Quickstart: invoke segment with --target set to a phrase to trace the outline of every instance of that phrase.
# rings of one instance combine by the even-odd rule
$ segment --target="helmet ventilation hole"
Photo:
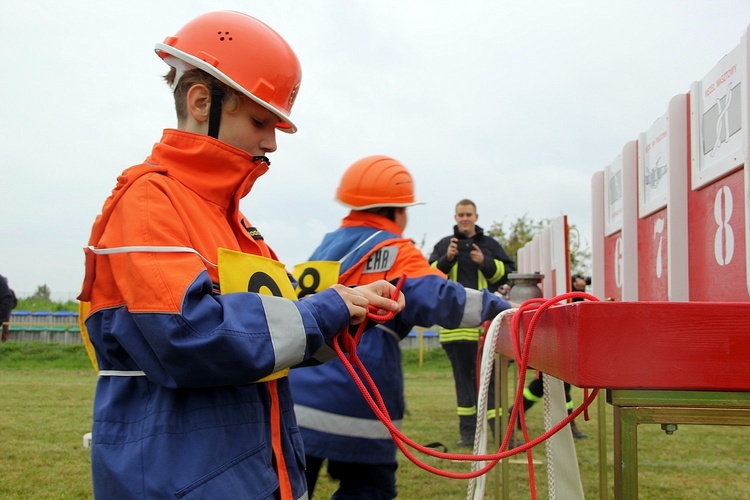
[[[223,34],[220,30],[218,33],[220,42],[221,41],[232,41],[233,37],[229,36],[229,32],[223,32]]]

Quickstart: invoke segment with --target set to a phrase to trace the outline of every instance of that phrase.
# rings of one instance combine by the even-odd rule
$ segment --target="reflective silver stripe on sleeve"
[[[146,376],[144,371],[133,371],[111,370],[99,370],[99,376],[108,376],[131,377],[135,377]]]
[[[275,356],[274,372],[299,364],[303,360],[306,346],[306,336],[302,319],[297,307],[292,300],[261,294],[259,296],[263,305]]]
[[[302,427],[335,435],[371,439],[391,439],[390,433],[383,423],[378,420],[352,417],[331,413],[301,405],[295,405],[294,408],[298,423]],[[401,428],[402,420],[394,420],[393,423],[396,428]]]
[[[483,293],[477,290],[465,288],[466,294],[466,302],[462,319],[459,328],[476,327],[482,323],[482,303]]]
[[[363,241],[352,250],[341,258],[341,259],[337,262],[342,263],[351,255],[373,238],[383,232],[382,230],[379,230],[372,234]]]
[[[207,259],[195,249],[189,247],[169,246],[129,246],[105,248],[96,248],[92,246],[87,246],[88,249],[95,254],[100,255],[107,255],[127,253],[193,253],[199,256],[204,262],[213,267],[218,267],[218,265],[213,263]]]

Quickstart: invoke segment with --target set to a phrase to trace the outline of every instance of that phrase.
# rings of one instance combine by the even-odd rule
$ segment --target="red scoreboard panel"
[[[595,295],[604,299],[628,301],[665,301],[750,302],[750,229],[750,198],[749,194],[750,174],[745,166],[747,154],[750,149],[748,54],[749,39],[747,30],[740,44],[720,60],[704,78],[691,84],[690,93],[677,95],[670,101],[667,112],[634,141],[627,143],[615,161],[592,178],[593,237],[592,252]],[[636,170],[633,176],[633,143],[637,149]]]
[[[667,112],[656,120],[651,127],[639,135],[638,146],[638,227],[637,231],[638,273],[638,300],[650,301],[687,300],[686,213],[686,194],[688,162],[688,103],[686,94],[680,94],[670,101]]]
[[[689,223],[690,301],[719,301],[726,302],[749,301],[747,282],[745,191],[745,180],[746,174],[743,168],[697,190],[692,190],[688,193]]]
[[[748,270],[748,172],[745,164],[748,150],[748,38],[746,33],[741,43],[729,53],[701,80],[693,83],[690,94],[691,144],[691,159],[687,200],[688,211],[689,301],[750,301]]]

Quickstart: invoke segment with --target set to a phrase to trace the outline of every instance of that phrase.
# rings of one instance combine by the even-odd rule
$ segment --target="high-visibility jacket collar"
[[[371,213],[353,210],[342,221],[342,227],[365,226],[389,232],[402,237],[402,230],[395,222],[385,217]]]
[[[249,193],[255,181],[269,169],[265,163],[253,161],[253,156],[244,151],[205,135],[170,129],[165,129],[161,142],[155,145],[151,154],[145,163],[155,165],[168,164],[167,175],[174,178],[211,202],[228,209]]]

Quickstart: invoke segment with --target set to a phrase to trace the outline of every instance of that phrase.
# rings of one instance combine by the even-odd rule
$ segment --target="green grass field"
[[[0,423],[0,499],[64,499],[91,498],[89,450],[82,447],[82,435],[90,430],[92,400],[96,377],[81,346],[9,342],[0,346],[0,385],[3,401]],[[674,435],[667,435],[657,425],[642,425],[639,429],[639,494],[642,499],[750,499],[750,427],[680,425]],[[438,348],[427,351],[422,368],[417,361],[416,350],[405,351],[404,361],[408,411],[402,430],[417,443],[443,442],[452,453],[458,436],[453,383],[449,365],[442,350]],[[406,499],[460,499],[466,497],[467,481],[449,479],[428,473],[401,456],[398,474],[399,497]],[[598,449],[595,437],[597,412],[592,406],[589,421],[577,420],[581,428],[590,438],[576,441],[583,486],[587,498],[599,498]],[[510,490],[512,499],[531,498],[525,456],[519,455],[510,466]],[[527,421],[532,437],[543,432],[541,403],[529,411]],[[609,498],[613,498],[611,406],[607,405]],[[417,454],[430,465],[449,471],[464,472],[470,470],[466,464],[443,461]],[[534,470],[539,498],[547,498],[546,465],[540,464]],[[329,498],[335,486],[324,476],[319,482],[315,498]],[[487,480],[486,498],[493,498],[499,481],[493,470]],[[534,449],[534,459],[545,461],[543,445]],[[574,400],[578,405],[582,399],[582,391],[574,389]]]

